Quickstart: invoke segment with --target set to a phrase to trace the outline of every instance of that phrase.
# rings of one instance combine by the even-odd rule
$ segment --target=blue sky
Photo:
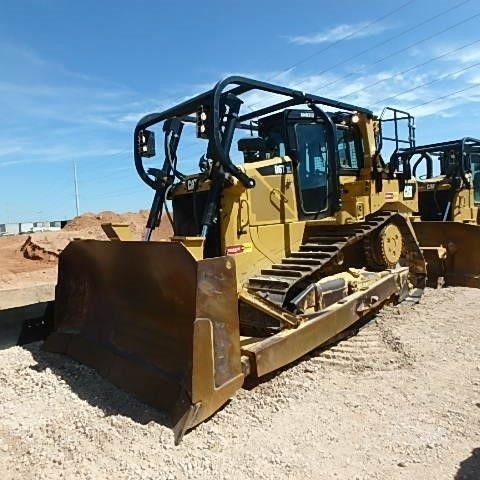
[[[136,175],[131,151],[133,127],[143,114],[160,110],[212,86],[218,79],[233,73],[266,80],[368,107],[378,113],[387,105],[410,110],[417,120],[417,144],[465,136],[479,136],[480,68],[480,4],[474,0],[353,1],[329,2],[316,0],[223,2],[216,0],[172,2],[163,1],[85,0],[78,2],[58,0],[21,0],[3,3],[0,24],[0,222],[71,218],[75,213],[73,186],[73,159],[78,165],[80,212],[131,211],[149,207],[153,193]],[[192,172],[201,152],[187,140],[180,160]]]

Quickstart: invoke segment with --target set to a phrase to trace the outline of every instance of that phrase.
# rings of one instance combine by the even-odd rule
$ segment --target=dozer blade
[[[425,222],[412,222],[414,229],[427,263],[428,286],[437,287],[439,280],[443,278],[444,286],[463,286],[480,288],[480,252],[477,247],[480,243],[480,226],[455,222]]]
[[[90,240],[80,240],[70,243],[60,256],[56,292],[53,333],[44,342],[44,350],[65,354],[92,367],[114,384],[166,413],[178,444],[186,430],[198,424],[213,414],[242,386],[244,378],[241,367],[235,264],[228,256],[197,261],[180,242],[109,242]]]

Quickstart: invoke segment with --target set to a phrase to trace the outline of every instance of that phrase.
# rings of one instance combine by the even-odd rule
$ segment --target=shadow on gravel
[[[50,371],[60,380],[64,382],[79,398],[86,401],[92,406],[100,409],[105,416],[123,416],[129,418],[136,423],[143,425],[153,422],[173,431],[173,426],[162,412],[138,400],[132,395],[118,388],[105,379],[93,369],[76,361],[70,357],[41,350],[41,342],[22,345],[24,349],[29,351],[37,364],[28,367],[39,373]],[[228,400],[220,409],[202,423],[207,424],[219,412],[225,409],[232,401]],[[187,431],[186,436],[194,432],[202,424],[195,426]]]
[[[127,417],[133,421],[145,425],[152,421],[171,429],[166,417],[159,411],[150,407],[107,381],[94,370],[66,356],[42,351],[40,347],[42,343],[35,343],[22,346],[31,353],[37,364],[29,368],[38,372],[45,372],[49,370],[59,379],[67,384],[73,392],[92,406],[99,408],[106,416],[119,415]]]
[[[455,476],[455,480],[476,480],[480,479],[480,448],[476,448],[472,450],[471,455],[460,463],[460,467]]]

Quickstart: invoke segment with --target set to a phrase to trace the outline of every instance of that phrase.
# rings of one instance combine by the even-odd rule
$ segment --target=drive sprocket
[[[365,250],[367,258],[372,267],[379,268],[394,268],[401,259],[403,246],[403,237],[399,227],[394,223],[389,223],[383,227],[378,234],[373,237],[370,237],[365,243]]]

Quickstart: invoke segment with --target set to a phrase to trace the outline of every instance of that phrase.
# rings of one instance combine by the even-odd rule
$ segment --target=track
[[[407,301],[417,302],[423,292],[425,285],[425,265],[420,248],[409,225],[403,216],[395,212],[381,211],[368,216],[365,221],[356,224],[315,226],[305,242],[300,246],[299,251],[292,252],[278,264],[274,264],[270,268],[261,270],[260,274],[250,278],[247,285],[247,289],[268,301],[283,308],[291,307],[290,302],[300,293],[311,284],[326,276],[326,269],[336,262],[340,263],[343,259],[343,253],[351,246],[360,242],[370,242],[375,235],[390,222],[394,222],[400,229],[405,243],[405,260],[410,268],[410,280],[413,288]],[[344,269],[349,267],[345,264]]]

